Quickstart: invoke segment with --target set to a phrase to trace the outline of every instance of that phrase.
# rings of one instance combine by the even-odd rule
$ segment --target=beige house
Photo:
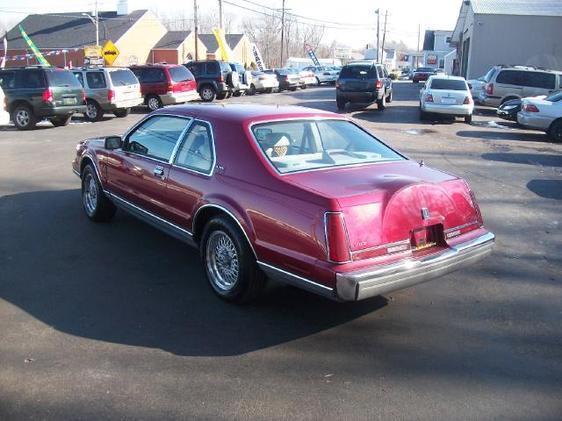
[[[155,63],[164,62],[172,64],[182,64],[195,59],[195,37],[193,31],[168,31],[157,43],[152,50],[150,62]],[[197,41],[197,52],[199,59],[205,58],[208,50],[199,38]]]

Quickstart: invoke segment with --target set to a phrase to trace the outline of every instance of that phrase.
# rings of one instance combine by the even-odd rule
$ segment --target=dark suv
[[[239,76],[237,72],[233,72],[229,63],[217,60],[205,60],[203,61],[194,61],[184,64],[193,74],[197,82],[197,89],[202,100],[206,102],[212,102],[215,98],[223,99],[236,91],[239,84]]]
[[[180,65],[166,64],[148,64],[146,65],[139,65],[130,67],[130,69],[139,80],[144,103],[148,106],[149,110],[153,111],[165,105],[172,105],[184,103],[198,99],[194,77],[186,68]]]
[[[0,85],[5,92],[7,108],[17,129],[24,130],[33,129],[39,121],[45,118],[49,119],[54,126],[66,126],[74,113],[84,113],[86,110],[84,90],[78,81],[70,71],[62,69],[54,68],[28,67],[24,68],[0,69]]]
[[[386,69],[383,65],[368,61],[362,62],[355,62],[344,66],[341,70],[336,85],[336,100],[338,109],[343,110],[346,103],[363,103],[368,104],[376,102],[379,110],[385,109],[387,104],[391,102],[393,91],[392,82]]]

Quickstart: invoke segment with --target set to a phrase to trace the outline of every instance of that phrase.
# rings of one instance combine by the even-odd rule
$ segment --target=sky
[[[285,7],[295,14],[308,18],[335,23],[325,24],[323,43],[330,44],[334,39],[340,44],[362,49],[368,43],[374,44],[376,37],[376,8],[381,9],[381,38],[385,11],[388,11],[387,40],[403,41],[412,49],[417,49],[418,33],[418,25],[421,25],[421,37],[423,43],[423,32],[428,29],[453,30],[462,0],[285,0]],[[0,24],[10,28],[29,13],[69,12],[93,10],[94,0],[17,0],[0,0]],[[272,8],[281,8],[282,0],[224,0],[223,7],[225,14],[232,14],[242,17],[252,17],[259,19],[260,15],[235,5],[257,10],[264,10],[255,3]],[[194,4],[191,0],[176,1],[168,0],[129,0],[129,10],[154,8],[156,3],[159,10],[173,12],[184,6],[190,13]],[[198,0],[200,10],[204,13],[218,13],[218,0]],[[99,10],[115,10],[117,0],[98,0]],[[317,21],[306,21],[317,24],[322,24]]]

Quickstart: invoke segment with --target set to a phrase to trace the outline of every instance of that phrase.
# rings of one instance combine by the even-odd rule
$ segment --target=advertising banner
[[[320,63],[314,51],[310,45],[306,43],[305,48],[307,53],[313,62],[315,66],[320,66]]]
[[[256,44],[252,44],[252,51],[257,67],[257,69],[261,71],[265,70],[265,68],[261,54]]]

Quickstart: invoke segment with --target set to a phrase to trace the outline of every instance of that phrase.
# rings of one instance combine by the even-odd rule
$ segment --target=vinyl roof
[[[18,26],[20,23],[27,34],[39,49],[54,48],[75,48],[95,44],[95,29],[91,20],[79,12],[67,13],[39,14],[29,15],[11,29],[6,36],[9,49],[24,49],[29,48],[21,36]],[[100,20],[99,29],[100,45],[109,39],[116,41],[122,37],[148,10],[136,10],[127,15],[119,15],[115,12],[102,12],[98,14]]]
[[[470,0],[475,14],[490,14],[513,15],[551,16],[562,16],[562,0]]]

